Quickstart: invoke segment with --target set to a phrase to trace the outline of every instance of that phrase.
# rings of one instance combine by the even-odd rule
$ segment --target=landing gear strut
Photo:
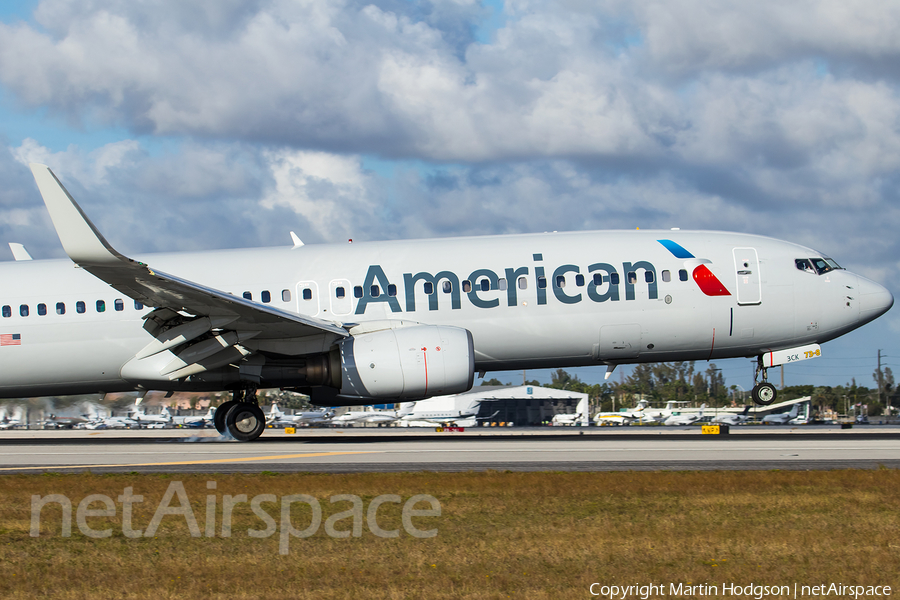
[[[755,379],[762,375],[762,382],[756,383],[752,389],[751,394],[754,402],[759,405],[766,406],[770,405],[777,399],[777,391],[774,385],[767,382],[767,369],[763,364],[762,357],[759,357],[755,375]]]
[[[257,403],[256,388],[251,387],[243,389],[238,389],[234,391],[233,399],[221,405],[214,414],[214,421],[217,431],[221,434],[227,432],[238,441],[252,441],[259,437],[265,429],[266,423],[265,416]]]

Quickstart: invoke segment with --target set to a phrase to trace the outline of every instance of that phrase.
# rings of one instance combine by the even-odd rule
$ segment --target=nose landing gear
[[[777,399],[777,391],[774,385],[767,382],[767,369],[763,364],[762,357],[759,357],[755,375],[755,380],[761,376],[763,381],[755,384],[751,391],[752,399],[757,405],[766,406],[771,405]]]
[[[221,405],[214,414],[215,427],[220,434],[227,432],[238,441],[251,441],[257,439],[265,429],[266,423],[265,416],[257,403],[256,388],[249,387],[244,389],[238,389],[234,391],[233,399]]]

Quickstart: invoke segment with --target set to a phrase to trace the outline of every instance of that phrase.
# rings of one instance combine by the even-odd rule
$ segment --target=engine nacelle
[[[449,326],[417,325],[357,335],[339,342],[341,365],[341,383],[340,396],[353,396],[378,399],[421,399],[433,396],[465,392],[474,384],[474,346],[471,334],[467,329]]]

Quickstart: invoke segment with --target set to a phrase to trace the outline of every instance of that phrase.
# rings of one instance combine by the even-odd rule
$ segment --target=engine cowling
[[[339,344],[341,363],[341,384],[340,395],[379,399],[421,399],[433,396],[465,392],[474,384],[474,347],[471,333],[465,329],[449,326],[417,325],[362,334],[342,340]]]

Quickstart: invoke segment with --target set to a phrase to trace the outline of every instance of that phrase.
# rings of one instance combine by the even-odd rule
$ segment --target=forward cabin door
[[[761,280],[759,270],[759,262],[756,248],[734,248],[733,253],[735,265],[737,285],[737,301],[739,305],[756,305],[761,304]]]

